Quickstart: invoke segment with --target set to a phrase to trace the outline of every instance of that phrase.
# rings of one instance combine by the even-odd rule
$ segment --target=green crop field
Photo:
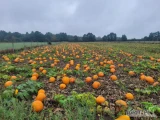
[[[37,46],[43,45],[47,45],[47,42],[32,42],[34,43],[28,42],[21,42],[17,43],[14,43],[14,49],[18,49],[26,47],[36,46],[39,45]],[[0,50],[12,49],[12,43],[0,43]]]
[[[158,58],[160,58],[160,43],[156,42],[158,43],[155,44],[148,42],[143,43],[139,42],[141,43],[137,42],[109,42],[105,43],[99,42],[100,43],[96,43],[97,47],[102,46],[107,48],[110,47],[116,50],[122,50],[126,52],[128,52],[132,54],[140,55],[150,57],[150,56]],[[94,44],[93,42],[92,44]]]

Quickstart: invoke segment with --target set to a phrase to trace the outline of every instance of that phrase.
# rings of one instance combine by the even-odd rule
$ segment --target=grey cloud
[[[17,31],[23,33],[37,30],[43,33],[48,32],[48,31],[54,33],[65,32],[72,35],[78,35],[82,36],[84,34],[88,32],[92,32],[97,36],[101,36],[109,34],[111,32],[115,32],[119,36],[126,34],[130,38],[134,37],[139,38],[143,37],[151,32],[159,31],[160,27],[160,15],[158,14],[160,9],[159,4],[160,6],[160,0],[0,0],[0,30],[10,31],[13,32]]]

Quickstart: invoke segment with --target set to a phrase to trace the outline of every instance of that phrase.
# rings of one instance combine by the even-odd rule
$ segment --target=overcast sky
[[[140,38],[145,36],[152,32],[160,31],[160,0],[0,0],[0,30],[15,32],[20,32],[22,33],[34,31],[39,31],[43,33],[50,32],[54,33],[65,32],[71,35],[77,35],[81,36],[86,33],[91,32],[97,36],[101,36],[109,34],[111,32],[117,33],[117,36],[121,36],[122,34],[126,34],[130,38]]]

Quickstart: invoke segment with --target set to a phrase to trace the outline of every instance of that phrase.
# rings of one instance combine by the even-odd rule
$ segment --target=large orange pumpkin
[[[46,97],[45,93],[40,92],[39,94],[38,92],[38,96],[37,94],[36,100],[43,101]]]
[[[146,76],[145,79],[148,83],[153,84],[154,83],[154,79],[150,76]]]
[[[12,85],[14,83],[12,81],[8,81],[3,85],[6,87],[8,87]]]
[[[62,82],[67,85],[67,83],[68,85],[70,80],[69,77],[66,77],[66,76],[62,78]]]
[[[42,102],[38,100],[37,100],[33,102],[32,105],[33,111],[38,112],[42,111],[44,106]]]

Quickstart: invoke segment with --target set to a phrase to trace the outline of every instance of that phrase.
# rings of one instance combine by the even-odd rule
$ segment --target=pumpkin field
[[[156,120],[160,119],[160,48],[160,44],[126,43],[102,42],[95,42],[91,43],[87,42],[75,43],[67,43],[62,42],[54,45],[47,45],[39,47],[35,47],[18,52],[0,55],[0,120],[76,120],[145,120],[149,118],[152,120]],[[126,112],[131,110],[146,111],[154,116],[131,116]]]

